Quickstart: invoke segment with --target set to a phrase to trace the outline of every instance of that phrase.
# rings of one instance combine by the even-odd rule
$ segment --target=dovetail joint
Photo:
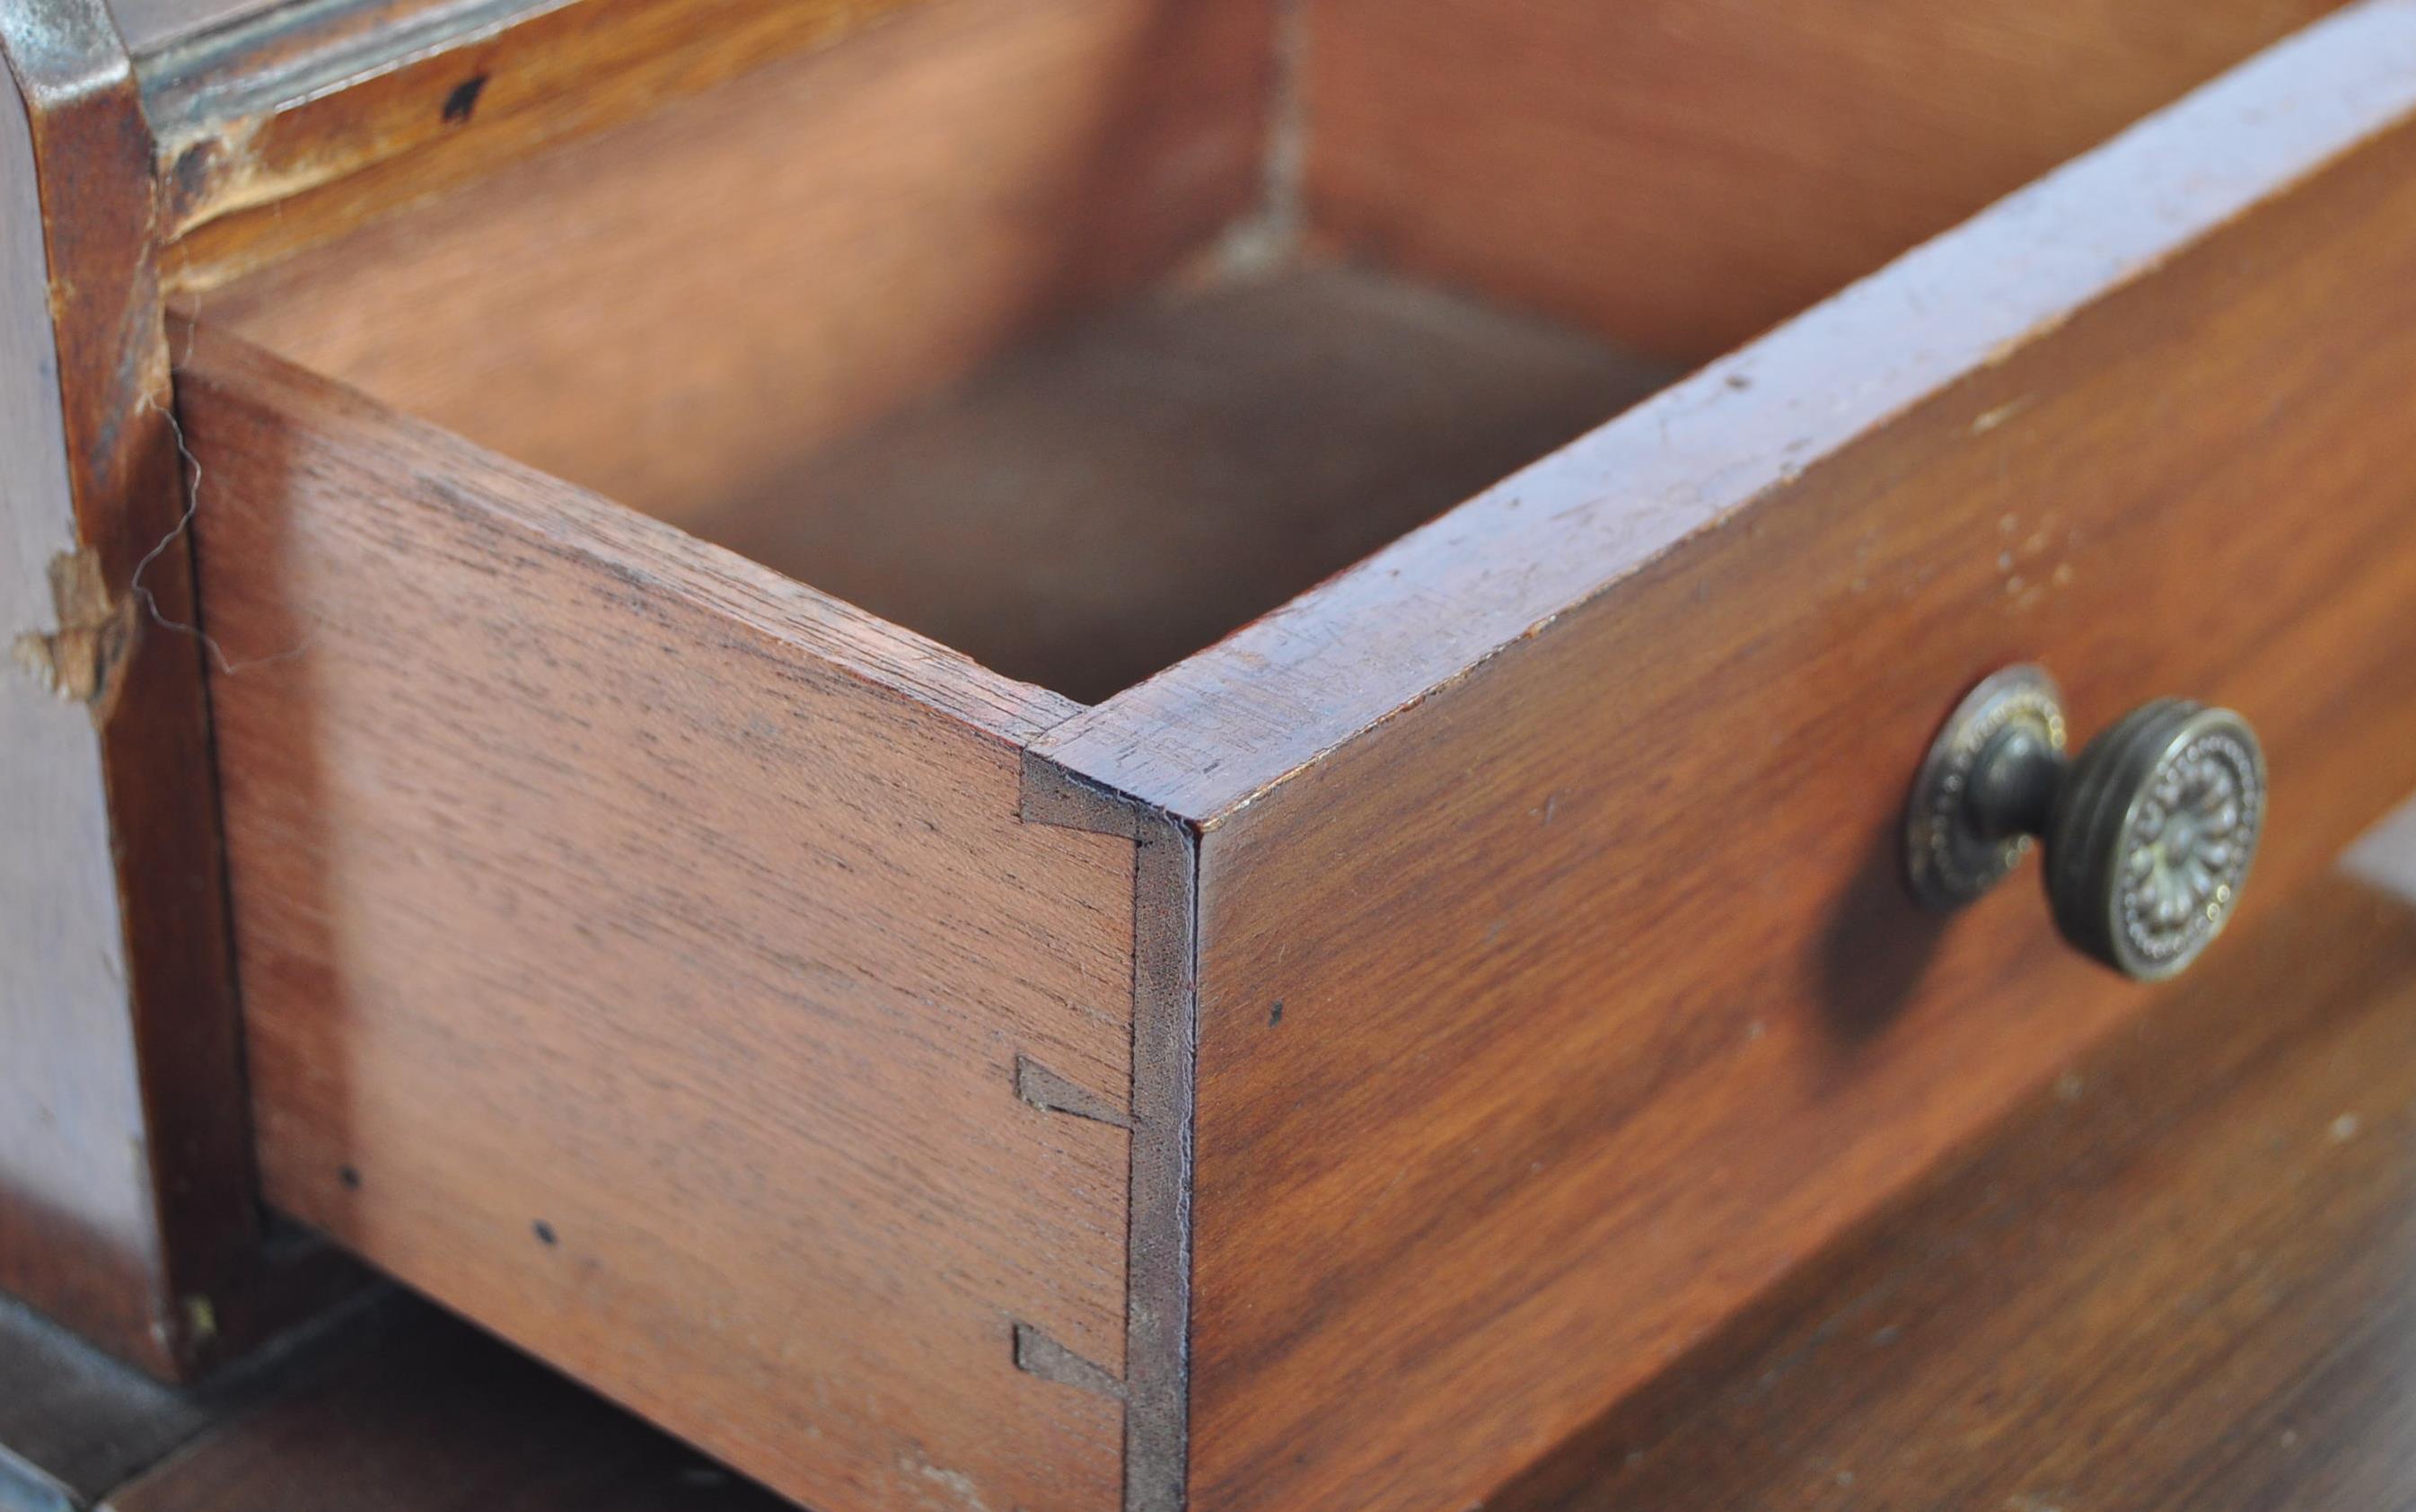
[[[1034,1325],[1019,1322],[1014,1324],[1014,1356],[1017,1368],[1045,1380],[1118,1400],[1125,1399],[1125,1383],[1095,1363],[1079,1355]]]
[[[1030,1057],[1019,1054],[1016,1061],[1017,1096],[1024,1102],[1041,1111],[1069,1115],[1123,1128],[1131,1127],[1128,1113],[1109,1098],[1064,1076]]]

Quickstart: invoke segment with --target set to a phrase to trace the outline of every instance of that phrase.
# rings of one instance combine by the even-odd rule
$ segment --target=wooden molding
[[[243,1306],[229,1290],[257,1243],[202,658],[154,253],[153,156],[130,63],[99,1],[0,7],[0,47],[14,83],[0,107],[0,419],[12,488],[0,519],[0,633],[14,654],[0,681],[7,783],[0,793],[0,1285],[158,1374],[186,1375],[222,1350]]]
[[[157,134],[165,238],[176,243],[170,279],[181,288],[203,289],[481,175],[549,144],[597,131],[797,52],[824,47],[913,0],[321,0],[272,7],[164,47],[140,64],[144,105]]]

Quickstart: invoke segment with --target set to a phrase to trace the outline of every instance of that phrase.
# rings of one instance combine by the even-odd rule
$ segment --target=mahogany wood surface
[[[1671,358],[1711,358],[1984,206],[2331,8],[2338,0],[2253,0],[2212,6],[2179,0],[1797,1],[1777,7],[1748,0],[1307,0],[1307,195],[1319,234],[1364,254],[1493,292]]]
[[[1131,1084],[1133,839],[1020,822],[1020,744],[1074,707],[672,530],[491,456],[218,334],[200,342],[179,380],[187,433],[203,470],[196,527],[211,629],[232,664],[214,680],[260,1162],[266,1198],[384,1268],[822,1512],[941,1504],[1104,1509],[1119,1502],[1121,1409],[1111,1395],[1019,1368],[1019,1338],[1034,1331],[1110,1384],[1124,1373],[1126,1130],[1020,1099],[1018,1062],[1034,1059],[1113,1109]]]
[[[831,44],[910,0],[385,0],[269,6],[148,52],[140,59],[145,107],[159,138],[165,234],[181,238],[169,264],[177,286],[203,289],[476,178],[543,147],[613,126],[789,55]]]
[[[944,383],[1046,321],[1153,280],[1256,202],[1272,32],[1264,0],[1198,6],[1172,0],[953,0],[907,11],[829,52],[782,61],[634,123],[517,165],[193,301],[201,318],[521,461],[673,521],[780,490],[812,446]]]
[[[2406,1368],[2416,1291],[2416,915],[2361,888],[2326,878],[2203,961],[2204,970],[2027,1104],[2011,1126],[1900,1213],[1789,1286],[1779,1304],[1744,1320],[1636,1403],[1570,1444],[1533,1478],[1485,1504],[1501,1512],[1858,1512],[2099,1507],[2148,1512],[2367,1512],[2416,1504],[2416,1383]]]
[[[2416,784],[2416,683],[2406,609],[2416,582],[2416,439],[2400,421],[2416,375],[2416,6],[2358,7],[1208,651],[1050,732],[1041,755],[1201,824],[1190,1470],[1196,1506],[1336,1508],[1476,1499],[1629,1391],[2003,1111],[2144,999],[2059,945],[2028,880],[1947,925],[1916,915],[1896,878],[1896,823],[1912,764],[1962,689],[2004,662],[2041,658],[2064,678],[2085,734],[2144,697],[2184,691],[2246,711],[2273,753],[2273,821],[2256,887],[2287,889]]]
[[[1232,636],[1089,710],[445,434],[445,427],[673,521],[771,520],[805,458],[1044,326],[1174,269],[1255,205],[1281,214],[1289,135],[1270,9],[1138,0],[948,0],[566,146],[199,295],[204,326],[180,398],[202,472],[200,537],[266,1193],[385,1267],[824,1512],[909,1504],[1347,1509],[1478,1500],[1625,1402],[1923,1179],[2149,999],[2064,951],[2026,885],[1948,926],[1913,915],[1895,879],[1895,822],[1912,762],[1963,688],[2007,660],[2047,660],[2089,729],[2167,691],[2234,703],[2266,733],[2278,778],[2259,896],[2305,879],[2416,777],[2416,5],[2367,0]],[[2222,60],[2129,41],[2027,153],[2092,111],[2127,113]],[[1704,288],[1790,308],[1853,268],[1721,267]],[[1506,280],[1376,236],[1351,244],[1549,305]],[[1306,119],[1333,100],[1317,41],[1348,0],[1312,10]],[[1852,255],[1875,258],[1951,212],[1943,190]],[[218,330],[237,331],[374,398],[285,367]],[[1548,249],[1505,215],[1487,240]]]
[[[249,1327],[238,1286],[255,1238],[200,642],[190,632],[194,610],[150,236],[149,149],[128,62],[97,1],[0,8],[0,629],[11,658],[0,673],[0,1285],[162,1375],[188,1372]]]

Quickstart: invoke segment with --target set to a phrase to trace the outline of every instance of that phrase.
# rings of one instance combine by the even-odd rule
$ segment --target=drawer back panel
[[[2214,6],[2161,0],[1799,0],[1778,7],[1740,0],[1307,0],[1306,96],[1313,104],[1306,191],[1313,221],[1332,244],[1559,315],[1667,360],[1704,361],[1756,335],[2337,6],[2338,0],[2251,0]]]

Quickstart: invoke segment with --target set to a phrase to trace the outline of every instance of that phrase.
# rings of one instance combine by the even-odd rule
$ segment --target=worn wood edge
[[[189,1378],[291,1320],[274,1296],[259,1294],[261,1225],[255,1204],[202,638],[197,627],[187,504],[158,279],[152,148],[128,54],[100,0],[0,8],[0,57],[24,108],[39,198],[53,374],[60,408],[72,538],[53,570],[71,565],[104,631],[79,670],[51,656],[23,658],[32,632],[17,637],[19,658],[57,694],[86,705],[98,741],[123,964],[121,979],[141,1125],[132,1179],[143,1182],[152,1222],[150,1322],[135,1337],[103,1320],[65,1319],[103,1328],[103,1345],[167,1379]],[[122,1157],[114,1149],[92,1154],[108,1170]]]
[[[157,137],[163,239],[174,243],[218,222],[239,219],[173,258],[172,282],[200,291],[551,144],[621,123],[794,53],[825,47],[915,0],[296,0],[177,42],[138,61],[144,104]],[[305,197],[356,178],[317,213],[306,213]]]
[[[1187,1503],[1193,1124],[1198,1031],[1197,975],[1199,831],[1183,819],[1106,789],[1027,750],[1023,767],[1023,821],[1126,837],[1135,840],[1133,1037],[1128,1198],[1125,1370],[1119,1394],[1125,1404],[1125,1512],[1181,1512]],[[1019,1335],[1018,1364],[1025,1364]]]
[[[929,708],[1018,749],[1082,707],[1050,691],[1001,676],[940,644],[634,510],[491,452],[217,329],[196,344],[187,319],[174,318],[177,349],[190,354],[177,377],[230,402],[274,414],[306,408],[344,442],[393,461],[399,486],[429,491],[451,507],[475,509],[532,542],[579,557],[648,593],[676,597],[796,648],[866,685]],[[504,485],[465,490],[452,480],[465,477]],[[209,508],[205,484],[198,509]]]
[[[2416,2],[2365,0],[2309,27],[1779,327],[1210,647],[1048,733],[1034,750],[1070,771],[1206,827],[1484,664],[1701,534],[1757,506],[1776,507],[1805,472],[2053,333],[2081,310],[2147,278],[2170,258],[2416,113]],[[1520,511],[1527,494],[1583,500],[1543,520]],[[1739,451],[1738,437],[1795,437]]]

